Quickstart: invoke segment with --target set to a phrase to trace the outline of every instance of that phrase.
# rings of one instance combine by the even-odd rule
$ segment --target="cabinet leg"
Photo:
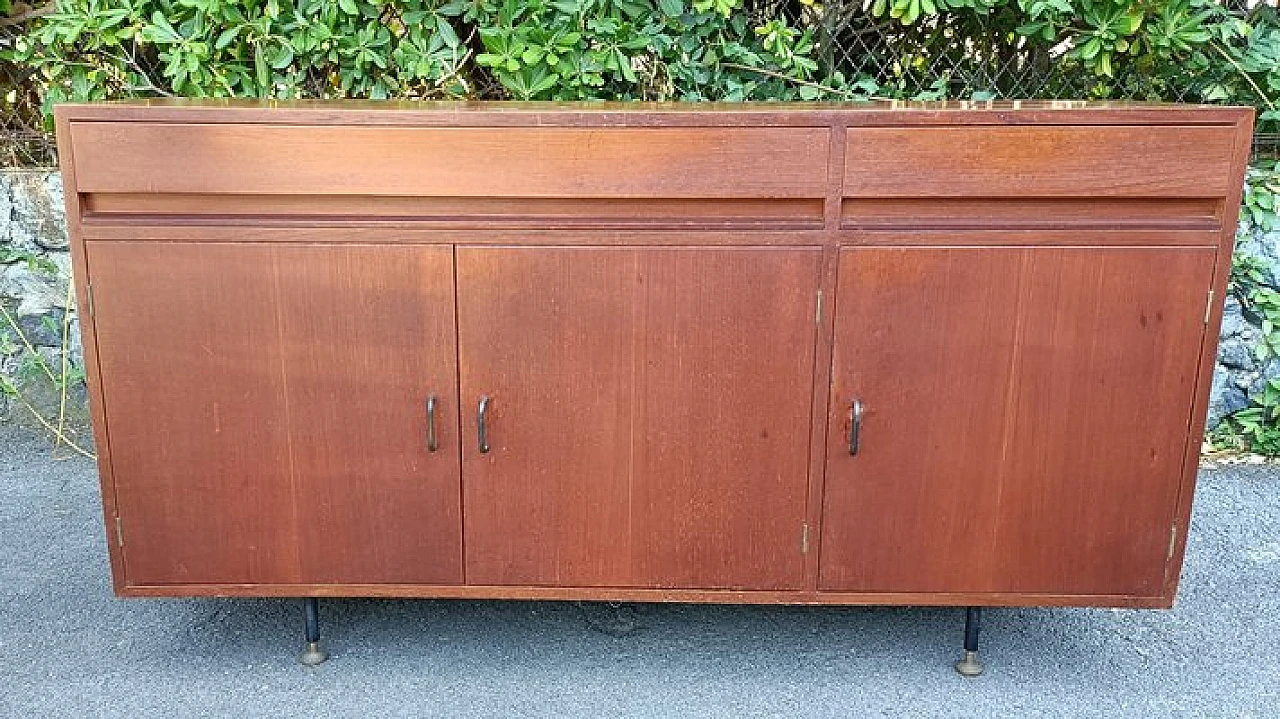
[[[977,677],[983,673],[983,666],[979,660],[978,649],[978,640],[981,611],[981,607],[968,607],[966,611],[964,641],[964,651],[963,658],[955,664],[956,671],[964,677]]]
[[[304,598],[305,626],[305,636],[306,646],[298,660],[303,664],[309,666],[316,666],[327,660],[328,655],[320,645],[318,610],[318,599],[313,597]]]

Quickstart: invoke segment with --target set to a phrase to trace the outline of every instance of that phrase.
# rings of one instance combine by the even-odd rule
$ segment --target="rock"
[[[1229,372],[1219,367],[1214,376],[1209,404],[1207,428],[1214,429],[1224,417],[1249,406],[1250,402],[1244,390],[1237,386]]]
[[[1276,379],[1280,379],[1280,358],[1272,358],[1262,367],[1262,377],[1267,380]]]
[[[10,184],[8,178],[8,174],[0,172],[0,245],[6,244],[10,239],[13,209],[13,204],[11,198]]]
[[[29,342],[36,347],[60,347],[62,342],[62,326],[65,310],[53,309],[47,313],[38,315],[19,315],[16,319],[18,326]]]
[[[19,249],[36,250],[65,250],[68,246],[60,176],[56,172],[42,171],[8,171],[8,195],[11,206],[8,239],[12,246]]]
[[[1255,367],[1256,361],[1253,351],[1240,337],[1234,336],[1222,340],[1218,349],[1218,362],[1222,365],[1231,369],[1242,370],[1249,370]]]
[[[1248,389],[1248,395],[1251,397],[1258,397],[1263,391],[1271,380],[1276,379],[1280,379],[1280,361],[1272,357],[1251,380]]]
[[[1273,231],[1269,232],[1259,232],[1255,236],[1250,249],[1256,249],[1255,254],[1268,261],[1270,268],[1268,283],[1273,287],[1280,287],[1280,231]]]
[[[1248,321],[1243,315],[1243,310],[1239,300],[1232,296],[1228,296],[1224,304],[1224,311],[1220,335],[1221,339],[1237,336],[1251,327]]]
[[[1259,373],[1252,371],[1238,371],[1226,370],[1230,373],[1230,377],[1233,385],[1247,392],[1259,375]]]
[[[44,315],[56,308],[66,308],[66,285],[61,283],[66,281],[40,269],[33,269],[25,262],[20,261],[8,264],[0,265],[0,300],[17,300],[16,315]]]

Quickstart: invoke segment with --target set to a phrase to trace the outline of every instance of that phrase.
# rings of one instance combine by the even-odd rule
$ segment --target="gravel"
[[[541,716],[742,717],[747,716],[1278,717],[1280,708],[1280,465],[1233,465],[1202,472],[1180,597],[1174,610],[992,609],[984,613],[982,650],[988,673],[975,680],[962,679],[950,668],[960,649],[963,611],[937,608],[836,608],[454,601],[324,600],[321,629],[333,658],[316,669],[297,664],[303,612],[297,599],[120,600],[111,595],[95,471],[90,461],[53,458],[46,442],[24,431],[0,426],[0,717],[274,716]]]

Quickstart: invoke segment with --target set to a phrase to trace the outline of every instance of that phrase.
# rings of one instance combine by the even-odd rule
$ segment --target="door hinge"
[[[93,288],[91,283],[86,284],[87,309],[89,317],[93,318],[95,313]]]
[[[124,547],[121,518],[117,514],[115,517],[115,526],[118,546],[122,548]]]
[[[1203,321],[1206,326],[1209,324],[1214,303],[1214,299],[1215,293],[1213,289],[1210,289],[1208,293],[1206,307]]]
[[[1167,561],[1171,561],[1173,557],[1175,550],[1178,534],[1178,528],[1175,522],[1171,529],[1170,539],[1167,551]]]
[[[817,297],[815,319],[815,324],[821,325],[822,316],[823,294],[823,290],[819,289],[817,293]]]
[[[809,550],[809,526],[807,522],[802,524],[801,549],[802,554],[807,554]]]

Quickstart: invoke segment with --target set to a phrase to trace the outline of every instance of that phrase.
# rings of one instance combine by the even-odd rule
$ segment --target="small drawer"
[[[826,195],[829,128],[779,127],[580,128],[575,127],[491,128],[484,127],[446,128],[276,125],[260,124],[177,124],[134,122],[74,122],[71,127],[76,182],[81,193],[179,193],[205,195],[352,195],[390,197],[643,198],[820,198]]]
[[[848,129],[843,195],[855,198],[1221,198],[1229,195],[1237,130],[1232,126],[955,126],[898,128],[878,127]]]

